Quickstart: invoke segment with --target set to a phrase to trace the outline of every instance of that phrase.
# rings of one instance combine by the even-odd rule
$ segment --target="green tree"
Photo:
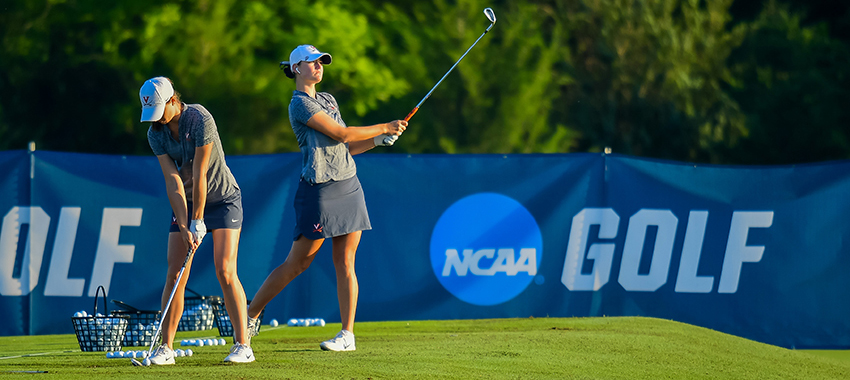
[[[267,1],[170,1],[135,4],[120,2],[104,8],[98,1],[70,0],[62,2],[46,1],[20,2],[2,13],[3,47],[0,63],[0,99],[3,104],[0,123],[0,149],[22,149],[28,140],[36,140],[43,149],[150,154],[145,135],[147,126],[138,122],[139,109],[138,88],[145,79],[159,75],[170,76],[186,102],[203,104],[214,114],[228,154],[261,153],[298,150],[288,121],[287,108],[294,85],[277,68],[297,44],[312,43],[335,54],[334,70],[322,87],[345,98],[343,114],[362,115],[406,88],[406,82],[396,78],[386,62],[372,61],[367,51],[374,47],[375,39],[363,16],[349,11],[342,0],[327,0],[315,3]]]
[[[156,6],[157,1],[106,6],[96,1],[16,1],[4,3],[3,10],[0,14],[0,109],[0,149],[25,149],[27,141],[34,140],[46,149],[124,153],[137,152],[147,143],[137,138],[136,128],[138,123],[131,125],[127,121],[138,116],[123,105],[136,100],[127,89],[136,86],[119,64],[135,54],[133,46],[115,43],[117,37],[130,33],[142,23],[141,15],[147,7]]]
[[[483,153],[518,153],[566,151],[576,143],[577,134],[563,124],[552,126],[550,117],[561,86],[569,82],[570,77],[555,69],[564,61],[566,35],[552,26],[556,20],[551,6],[519,1],[507,1],[493,6],[498,22],[444,80],[411,121],[411,126],[396,147],[411,152]],[[371,12],[364,11],[376,2],[364,1],[357,4],[370,18],[370,24],[379,25],[382,30],[380,48],[375,51],[377,59],[394,61],[393,71],[410,82],[410,92],[399,99],[378,108],[372,113],[402,118],[415,106],[485,30],[489,23],[482,11],[492,3],[488,1],[464,0],[453,2],[438,0],[431,2],[383,2]]]
[[[145,136],[147,125],[139,123],[138,89],[143,80],[158,75],[170,76],[186,102],[203,104],[215,115],[227,154],[269,153],[298,150],[286,113],[294,85],[277,67],[297,44],[311,43],[335,57],[319,89],[336,95],[348,125],[362,125],[403,118],[488,26],[482,10],[493,6],[499,21],[427,100],[396,147],[375,152],[524,153],[601,151],[606,146],[619,153],[688,161],[720,163],[784,163],[849,157],[850,145],[841,102],[847,89],[847,29],[839,15],[824,15],[825,1],[767,0],[756,18],[751,9],[731,0],[539,0],[533,1],[435,0],[426,2],[359,0],[276,1],[272,0],[160,0],[106,4],[91,0],[38,0],[11,2],[0,9],[0,149],[23,149],[31,139],[42,149],[129,154],[151,154]],[[811,8],[813,17],[796,10]]]
[[[850,53],[846,44],[831,38],[826,24],[818,23],[808,27],[801,26],[802,15],[791,13],[787,7],[771,0],[752,25],[746,40],[730,59],[736,77],[741,78],[741,84],[729,91],[747,115],[747,125],[751,133],[736,146],[723,147],[725,162],[744,164],[782,164],[850,158],[850,128],[846,121],[850,116],[842,103],[850,94]]]
[[[736,83],[725,63],[732,49],[739,45],[745,34],[745,28],[741,26],[730,28],[728,10],[731,0],[711,1],[656,1],[622,0],[603,2],[589,0],[577,2],[558,1],[558,15],[562,15],[571,34],[570,47],[573,52],[569,65],[576,83],[564,87],[560,101],[566,109],[560,117],[583,134],[579,150],[599,151],[603,146],[612,147],[615,152],[644,156],[691,161],[716,162],[722,160],[712,148],[717,144],[733,144],[747,132],[743,113],[723,89]]]

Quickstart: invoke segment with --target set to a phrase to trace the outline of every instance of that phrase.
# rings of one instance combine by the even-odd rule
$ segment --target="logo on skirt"
[[[323,228],[321,225],[322,224],[315,224],[313,225],[314,229],[313,232],[317,232],[321,233]]]

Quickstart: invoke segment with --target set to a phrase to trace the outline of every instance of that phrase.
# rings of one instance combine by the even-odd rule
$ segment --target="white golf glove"
[[[376,147],[379,146],[392,146],[397,140],[399,136],[392,135],[392,136],[384,134],[383,134],[376,136],[374,139],[374,143]]]
[[[204,219],[198,219],[190,221],[189,231],[193,234],[195,241],[200,243],[206,234],[207,233],[207,229],[203,220]]]

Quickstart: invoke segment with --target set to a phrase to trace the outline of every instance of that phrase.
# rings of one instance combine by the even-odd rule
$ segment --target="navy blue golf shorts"
[[[241,198],[241,193],[237,193],[235,196],[225,201],[213,204],[206,204],[204,211],[204,223],[208,231],[219,229],[241,229],[243,221],[243,212]],[[179,227],[174,213],[172,211],[172,220],[169,232],[179,232]],[[189,214],[189,220],[191,220],[191,214],[193,210],[193,206],[192,202],[187,202],[187,207]]]

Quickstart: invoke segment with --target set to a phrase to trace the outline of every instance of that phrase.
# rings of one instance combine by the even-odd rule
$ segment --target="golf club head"
[[[149,358],[146,358],[142,361],[141,362],[133,358],[131,358],[131,363],[135,366],[143,366],[147,367],[151,365],[151,362]]]
[[[494,12],[491,8],[487,7],[489,8],[485,8],[483,12],[491,23],[494,24],[496,23],[496,17]]]

